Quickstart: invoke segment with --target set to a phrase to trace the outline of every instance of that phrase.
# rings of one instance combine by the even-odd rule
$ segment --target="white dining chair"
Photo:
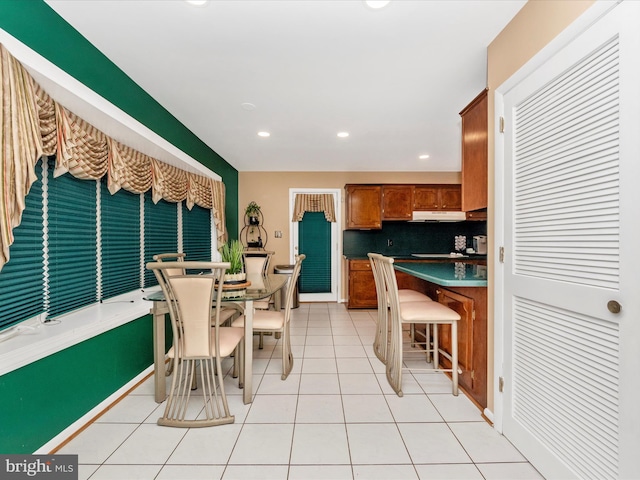
[[[179,266],[174,262],[151,262],[146,267],[153,270],[165,296],[170,314],[173,337],[173,344],[168,353],[169,358],[173,358],[175,363],[170,389],[163,416],[157,420],[158,425],[177,427],[202,427],[233,423],[234,417],[229,410],[223,380],[222,358],[228,357],[238,348],[237,360],[242,361],[242,351],[244,328],[222,327],[220,319],[223,278],[225,270],[229,267],[229,263],[199,262],[199,267],[211,271],[204,275],[178,275],[166,273]],[[192,388],[199,374],[203,395],[192,395]],[[189,404],[193,402],[202,402],[202,407],[190,409]],[[240,368],[240,383],[244,382],[241,374],[244,368]],[[211,313],[212,305],[214,310],[213,321]]]
[[[280,333],[281,337],[280,341],[282,345],[282,380],[286,379],[291,371],[293,364],[293,357],[291,349],[290,332],[290,321],[293,304],[293,297],[296,289],[296,285],[305,255],[303,254],[297,256],[293,271],[288,281],[285,299],[285,306],[284,310],[255,310],[253,318],[253,332],[265,332]],[[244,327],[244,315],[233,321],[232,326],[237,327]]]

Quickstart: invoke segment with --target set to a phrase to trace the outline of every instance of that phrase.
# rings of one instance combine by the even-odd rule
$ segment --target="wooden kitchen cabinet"
[[[345,201],[346,220],[345,225],[345,229],[382,229],[382,215],[381,211],[382,195],[382,187],[379,185],[345,185],[346,192]]]
[[[458,354],[459,368],[462,372],[459,376],[459,385],[463,388],[483,407],[487,407],[487,349],[486,288],[454,287],[444,288],[437,286],[435,290],[437,301],[456,311],[462,317],[458,323]],[[439,346],[447,352],[451,353],[451,337],[450,326],[442,324],[439,328]],[[440,355],[440,362],[444,368],[451,368],[451,362]]]
[[[382,185],[382,220],[412,220],[414,185]]]
[[[369,260],[358,260],[348,260],[348,308],[377,308],[377,297],[374,277],[371,265]]]
[[[487,90],[485,89],[464,109],[460,113],[462,124],[462,184],[461,207],[464,212],[487,208],[488,202],[488,105]]]
[[[456,211],[461,211],[461,185],[416,185],[414,188],[414,197],[413,210],[420,211],[433,211],[437,210]]]

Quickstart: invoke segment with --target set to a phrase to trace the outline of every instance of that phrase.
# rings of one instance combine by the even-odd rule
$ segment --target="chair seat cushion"
[[[398,292],[398,297],[400,302],[427,301],[432,301],[432,299],[427,295],[417,291],[409,289],[399,289]]]
[[[255,310],[253,318],[253,330],[260,331],[276,331],[282,329],[285,321],[285,316],[283,312],[264,310]],[[242,316],[233,321],[232,326],[235,327],[244,327],[244,316]]]
[[[226,357],[231,355],[244,336],[244,331],[242,328],[230,327],[220,327],[219,329],[220,357]],[[215,341],[214,337],[216,328],[211,328],[211,334],[212,336],[211,341],[212,349],[211,356],[215,356]],[[172,345],[168,353],[169,358],[174,358],[175,354],[174,348]],[[189,358],[189,352],[185,352],[184,358]],[[196,356],[200,358],[201,354]]]
[[[459,314],[446,306],[434,301],[422,301],[420,302],[406,302],[400,304],[400,315],[403,322],[410,323],[426,323],[437,322],[456,321],[461,318]]]

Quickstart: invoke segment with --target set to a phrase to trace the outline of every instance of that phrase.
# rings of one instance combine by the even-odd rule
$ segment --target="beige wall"
[[[494,118],[495,114],[494,108],[495,90],[593,4],[593,0],[530,0],[488,47],[487,85],[489,89],[488,97],[489,105],[489,207],[488,232],[493,232],[494,228],[493,208],[495,187],[500,188],[494,184],[495,172]],[[494,350],[493,339],[494,299],[494,271],[489,268],[488,306],[489,310],[488,333],[488,408],[493,411],[493,382],[494,376],[492,359]],[[489,266],[494,261],[493,254],[498,246],[493,244],[493,235],[489,233],[488,238]]]
[[[289,252],[290,239],[289,188],[317,188],[340,189],[349,183],[460,183],[460,172],[439,172],[435,173],[421,172],[239,172],[239,208],[240,228],[242,228],[244,209],[250,201],[256,201],[261,207],[264,218],[264,225],[268,234],[268,242],[265,249],[275,251],[271,266],[290,263]],[[342,288],[339,298],[346,299],[344,275],[343,271]],[[276,230],[282,231],[282,238],[275,238],[274,234]],[[342,212],[342,218],[344,223],[344,195],[343,202],[339,207]]]

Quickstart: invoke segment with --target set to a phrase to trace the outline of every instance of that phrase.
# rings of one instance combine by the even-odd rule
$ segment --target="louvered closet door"
[[[504,95],[505,137],[505,180],[504,351],[503,432],[547,478],[636,478],[640,469],[639,379],[640,311],[640,265],[638,252],[632,251],[639,240],[640,172],[639,36],[634,31],[640,21],[639,1],[621,4]],[[610,300],[622,304],[622,312],[615,314],[608,310]]]

